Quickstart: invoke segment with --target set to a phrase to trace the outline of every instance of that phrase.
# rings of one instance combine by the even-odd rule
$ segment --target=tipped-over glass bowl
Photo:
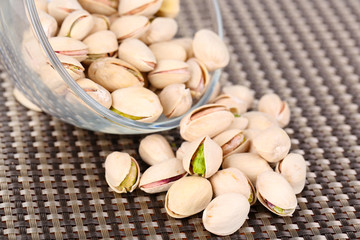
[[[53,51],[40,24],[35,5],[34,0],[0,0],[0,51],[2,55],[2,60],[16,85],[27,97],[45,112],[75,126],[95,131],[117,134],[140,134],[162,131],[178,127],[182,116],[171,119],[161,116],[155,123],[142,123],[125,118],[107,109],[95,101],[80,88],[65,70]],[[208,28],[218,33],[223,38],[223,30],[218,0],[181,0],[181,13],[177,18],[179,26],[178,37],[192,37],[196,31],[202,28]],[[203,97],[194,105],[192,109],[204,104],[208,101],[220,77],[221,71],[217,70],[212,75],[211,83]],[[70,90],[74,94],[69,94]],[[78,97],[68,97],[74,95]]]

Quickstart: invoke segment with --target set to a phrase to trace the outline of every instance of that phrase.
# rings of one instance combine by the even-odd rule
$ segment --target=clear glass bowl
[[[63,67],[53,51],[40,24],[35,5],[34,0],[0,0],[0,51],[2,55],[2,60],[16,85],[22,92],[45,112],[66,122],[81,128],[108,133],[119,134],[142,134],[168,130],[178,126],[181,118],[168,119],[163,116],[153,123],[142,123],[125,118],[114,113],[96,102],[79,87]],[[179,29],[179,36],[192,37],[195,32],[201,28],[209,28],[218,33],[221,38],[223,37],[223,29],[220,10],[217,0],[181,0],[182,10],[178,17]],[[212,75],[212,81],[204,96],[191,108],[193,109],[206,103],[210,97],[220,77],[221,70],[217,70]]]

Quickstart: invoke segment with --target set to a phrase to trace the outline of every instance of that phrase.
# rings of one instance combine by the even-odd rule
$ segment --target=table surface
[[[360,0],[299,0],[295,1],[279,0],[220,0],[226,34],[226,40],[231,52],[231,62],[222,77],[222,82],[233,81],[255,89],[257,97],[269,92],[275,92],[289,103],[292,115],[290,124],[286,129],[292,140],[292,151],[303,154],[308,164],[306,187],[298,197],[298,206],[293,217],[278,217],[268,212],[259,203],[251,208],[249,218],[238,232],[223,239],[360,239],[360,233],[360,80]],[[125,151],[140,159],[137,151],[139,142],[144,136],[120,136],[91,132],[68,125],[48,115],[27,110],[13,99],[11,82],[1,66],[0,99],[0,218],[0,239],[105,239],[125,237],[129,239],[221,239],[205,230],[201,222],[201,214],[181,220],[173,219],[167,215],[163,206],[165,194],[148,195],[139,190],[127,195],[118,195],[110,191],[105,181],[103,163],[106,155],[113,151]],[[163,133],[170,142],[177,146],[182,142],[176,130]],[[189,6],[195,3],[190,0],[184,0]],[[140,161],[142,171],[147,167]],[[195,11],[191,20],[196,19]]]

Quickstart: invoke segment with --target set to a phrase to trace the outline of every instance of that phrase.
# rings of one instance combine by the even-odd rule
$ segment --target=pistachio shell
[[[82,42],[78,40],[72,38],[66,37],[54,37],[49,39],[49,43],[50,43],[55,53],[69,56],[74,58],[80,62],[86,59],[87,57],[88,51],[88,47]]]
[[[170,145],[164,136],[157,134],[152,134],[145,137],[145,138],[140,141],[139,149],[139,153],[143,161],[150,165],[154,165],[164,161],[175,157]]]
[[[149,17],[153,15],[160,9],[162,2],[162,0],[136,0],[138,1],[130,0],[121,0],[119,6],[118,10],[120,15],[140,15]]]
[[[185,176],[186,176],[186,171],[183,169],[181,161],[175,158],[171,158],[173,159],[166,160],[150,167],[145,171],[141,177],[139,185],[140,189],[148,193],[157,193],[166,191],[178,180]]]
[[[233,121],[230,126],[229,126],[227,130],[234,129],[244,130],[247,129],[249,121],[248,119],[242,116],[235,116],[234,120]]]
[[[119,4],[119,0],[110,0],[106,1],[102,0],[78,0],[79,2],[84,8],[85,9],[91,13],[103,14],[104,15],[108,16],[113,14],[117,12],[118,4]]]
[[[254,98],[254,92],[248,88],[244,86],[238,85],[230,85],[232,86],[227,86],[223,88],[223,93],[230,95],[238,99],[238,101],[243,101],[247,108],[248,109],[252,106]]]
[[[290,153],[281,161],[277,163],[276,168],[276,172],[280,173],[290,184],[292,187],[295,193],[296,194],[300,193],[303,189],[305,185],[306,175],[306,163],[302,155],[293,153]]]
[[[180,10],[180,0],[163,0],[163,2],[159,10],[156,15],[158,16],[174,18],[177,16]]]
[[[270,127],[278,126],[277,120],[268,114],[260,112],[255,111],[251,111],[249,112],[245,113],[241,116],[248,119],[248,129],[253,129],[264,130]]]
[[[181,145],[176,152],[176,158],[182,161],[184,157],[186,152],[187,152],[187,148],[190,146],[190,142],[184,141]]]
[[[92,14],[95,23],[93,28],[92,29],[89,34],[90,35],[97,32],[102,31],[109,30],[110,26],[110,21],[109,17],[108,17],[104,15],[96,14]]]
[[[83,10],[77,10],[68,15],[63,22],[59,32],[58,36],[63,37],[69,37],[73,38],[77,40],[81,40],[85,38],[90,32],[94,26],[95,24],[94,18],[87,11]]]
[[[258,104],[258,111],[266,113],[274,117],[278,122],[280,127],[285,127],[290,121],[290,110],[288,104],[284,101],[282,101],[278,95],[274,94],[269,94],[262,96]]]
[[[108,30],[104,30],[106,31],[99,31],[90,35],[86,38],[85,38],[83,42],[88,46],[89,50],[89,56],[87,60],[86,58],[86,63],[90,64],[94,61],[99,58],[106,57],[110,57],[114,56],[117,52],[118,48],[118,43],[116,37],[114,33]]]
[[[77,80],[85,77],[84,70],[85,72],[85,69],[79,61],[72,57],[66,55],[58,54],[57,55],[57,56],[62,64],[63,66],[74,80]]]
[[[161,17],[157,17],[151,22],[149,30],[140,38],[147,44],[150,44],[158,42],[168,41],[172,39],[176,34],[178,30],[178,25],[176,21],[174,19],[170,18]]]
[[[112,98],[110,92],[108,91],[100,85],[96,83],[89,79],[84,78],[76,81],[83,90],[95,100],[106,108],[110,108],[112,104]]]
[[[185,50],[187,55],[187,59],[193,58],[194,56],[193,49],[192,44],[193,46],[193,39],[191,38],[176,38],[169,41],[169,42],[178,44],[178,45],[182,46]]]
[[[55,18],[43,11],[39,10],[38,9],[38,13],[41,24],[43,29],[45,33],[48,38],[53,37],[54,37],[58,30],[58,24]]]
[[[219,81],[217,81],[212,94],[211,95],[208,101],[208,103],[211,103],[220,93],[221,89],[221,85]],[[208,77],[211,78],[211,76]]]
[[[160,42],[152,44],[149,47],[158,61],[161,60],[173,59],[174,60],[185,61],[186,59],[186,53],[185,49],[181,46],[177,44],[170,42]]]
[[[187,87],[190,88],[191,93],[193,97],[197,99],[201,97],[203,95],[207,88],[210,82],[210,76],[206,67],[201,61],[195,58],[192,58],[187,61],[187,63],[189,66],[191,77],[187,83],[186,84]]]
[[[248,215],[250,210],[250,206],[248,201],[243,195],[236,193],[228,193],[219,196],[213,199],[206,208],[203,213],[202,219],[204,226],[206,230],[212,233],[220,236],[224,236],[229,235],[237,231],[244,223]]]
[[[48,4],[47,0],[35,0],[35,4],[38,12],[43,11],[43,12],[47,12]]]
[[[82,7],[78,2],[77,0],[53,0],[48,3],[48,13],[56,19],[59,24],[62,23],[65,18],[74,11],[82,9]]]
[[[170,188],[167,193],[165,199],[165,208],[169,216],[176,218],[184,218],[195,214],[205,209],[210,202],[212,198],[212,190],[210,182],[207,179],[195,176],[190,176],[182,178],[174,183]]]
[[[253,144],[253,140],[257,135],[261,134],[262,130],[256,129],[247,129],[243,131],[245,132],[244,133],[246,137],[250,142],[250,146],[248,150],[248,152],[255,153],[257,153],[255,149]]]
[[[215,98],[212,102],[216,104],[221,104],[226,106],[229,110],[230,111],[235,114],[242,114],[246,112],[247,111],[247,107],[244,101],[240,100],[239,99],[227,94],[222,94]]]
[[[180,125],[180,133],[183,139],[187,141],[193,141],[199,137],[208,135],[209,137],[213,137],[225,130],[231,123],[234,118],[233,114],[226,110],[226,107],[222,105],[211,104],[207,104],[195,109],[189,113],[181,120]]]
[[[164,109],[164,112],[163,112],[166,117],[171,118],[180,116],[188,111],[191,107],[192,103],[192,99],[191,94],[189,89],[186,89],[184,84],[172,84],[167,86],[163,89],[159,95],[159,98]]]
[[[38,112],[42,112],[42,110],[36,105],[27,98],[19,89],[15,87],[13,91],[13,94],[16,100],[21,104],[27,108],[34,111]]]
[[[138,38],[140,37],[149,29],[150,23],[148,18],[143,16],[124,16],[117,19],[111,24],[110,29],[110,30],[114,32],[117,37],[118,41],[123,41],[124,39],[131,38]]]
[[[236,153],[225,158],[222,165],[222,169],[227,168],[233,167],[238,169],[241,171],[249,178],[253,185],[255,185],[257,176],[263,172],[268,171],[272,171],[272,169],[267,162],[267,161],[262,158],[258,155],[253,153]]]
[[[297,205],[297,200],[294,192],[290,184],[286,180],[283,176],[278,173],[272,171],[268,171],[263,173],[258,176],[256,184],[257,193],[257,197],[262,204],[272,212],[280,216],[292,216],[293,211],[294,212]],[[274,207],[280,208],[286,211],[282,213],[275,210]]]
[[[230,130],[228,130],[223,132],[216,136],[213,140],[221,147],[223,152],[224,158],[232,154],[237,153],[245,152],[248,150],[250,142],[249,141],[244,134],[242,130],[234,129]]]

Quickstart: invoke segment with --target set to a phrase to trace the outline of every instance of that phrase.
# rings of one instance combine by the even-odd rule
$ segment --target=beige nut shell
[[[242,116],[238,117],[235,117],[234,119],[230,125],[227,129],[227,130],[234,129],[244,130],[247,129],[249,122],[250,121],[246,118]]]
[[[248,110],[251,106],[252,106],[254,98],[254,91],[244,86],[238,85],[229,85],[231,86],[227,86],[223,87],[223,93],[226,94],[230,95],[236,98],[240,101],[243,101],[246,105]]]
[[[275,118],[270,115],[266,113],[255,111],[250,111],[245,113],[241,116],[248,119],[248,124],[247,128],[249,129],[253,129],[264,130],[270,127],[278,126],[278,124]]]
[[[77,0],[53,0],[48,3],[48,13],[56,19],[59,24],[61,24],[66,17],[72,12],[76,11],[77,10],[83,9],[81,5],[79,4]]]
[[[215,137],[214,138],[213,140],[221,147],[222,147],[234,138],[234,137],[239,136],[244,138],[246,140],[245,141],[240,143],[237,147],[232,150],[231,152],[224,154],[224,158],[225,158],[230,155],[236,153],[246,152],[248,149],[250,145],[250,141],[247,139],[242,130],[234,129],[230,129],[232,130],[227,130],[221,133]]]
[[[164,136],[163,136],[159,134],[152,134],[147,136],[140,141],[139,150],[140,157],[141,157],[143,161],[150,165],[154,165],[167,160],[175,157],[170,145]]]
[[[84,10],[78,10],[71,13],[66,17],[61,26],[58,36],[63,37],[70,37],[79,40],[83,40],[90,32],[94,26],[95,25],[95,21],[92,15],[86,11]]]
[[[36,105],[29,100],[19,89],[15,87],[13,91],[13,94],[16,100],[24,106],[29,109],[38,112],[42,112],[42,110]]]
[[[287,103],[287,102],[281,100],[279,96],[275,94],[267,94],[263,96],[259,99],[258,106],[258,111],[266,113],[274,117],[278,122],[280,127],[285,127],[290,121],[290,109]]]
[[[94,0],[78,0],[79,2],[84,8],[85,9],[91,13],[103,14],[104,15],[108,16],[116,13],[117,11],[117,4],[113,4],[115,5],[113,6],[105,4],[104,5],[104,1]],[[114,1],[109,1],[112,2]]]
[[[151,22],[149,30],[143,35],[141,39],[147,44],[151,44],[157,42],[169,41],[170,40],[175,36],[178,30],[178,26],[177,22],[173,19],[171,18],[161,17],[157,17]]]
[[[120,15],[140,15],[148,17],[150,17],[156,13],[160,8],[163,0],[136,0],[138,1],[130,0],[121,0],[119,4],[118,11]]]
[[[85,38],[83,41],[88,47],[89,51],[89,54],[97,54],[112,53],[117,51],[118,49],[118,43],[116,37],[114,33],[108,30],[103,30],[105,31],[99,31],[92,34]]]
[[[207,89],[208,86],[210,82],[210,76],[206,67],[204,63],[203,63],[199,60],[195,58],[192,58],[187,61],[191,75],[191,77],[189,80],[186,84],[188,88],[190,88],[192,96],[196,99],[200,98],[204,93]]]
[[[159,98],[164,109],[164,112],[163,112],[166,117],[171,118],[180,116],[185,113],[191,108],[192,104],[192,99],[191,95],[190,90],[186,88],[184,84],[172,84],[167,86],[160,92],[159,97]]]
[[[55,18],[43,11],[39,10],[38,9],[38,13],[41,24],[43,29],[45,33],[48,38],[53,37],[54,37],[58,30],[58,24]]]
[[[157,61],[164,60],[173,59],[171,60],[185,61],[187,56],[185,50],[182,46],[172,42],[157,42],[150,45],[149,46],[150,49],[153,53]]]
[[[143,16],[123,16],[119,18],[118,18],[111,24],[110,29],[110,30],[114,32],[117,37],[118,41],[123,41],[124,39],[133,38],[138,38],[140,37],[149,29],[150,23],[148,18]]]
[[[231,96],[231,95],[226,94],[222,94],[218,96],[212,101],[212,102],[216,104],[221,104],[226,106],[229,110],[230,111],[235,114],[242,114],[246,112],[247,111],[247,107],[245,102],[236,98]]]
[[[112,103],[112,98],[110,92],[108,91],[100,85],[89,79],[85,78],[76,81],[83,90],[100,104],[109,109],[111,107]]]

